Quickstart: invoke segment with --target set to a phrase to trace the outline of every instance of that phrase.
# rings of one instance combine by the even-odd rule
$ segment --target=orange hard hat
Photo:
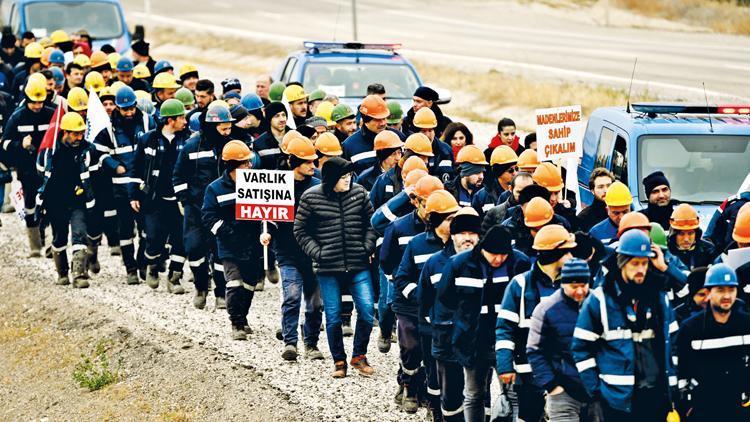
[[[473,145],[467,145],[460,149],[456,157],[455,162],[459,164],[462,163],[469,163],[477,165],[487,165],[488,163],[485,158],[484,154],[477,146]]]
[[[427,136],[421,133],[414,133],[407,138],[404,147],[405,150],[409,150],[419,155],[424,156],[430,157],[434,156],[431,143]]]
[[[360,106],[360,110],[361,114],[369,116],[373,118],[379,119],[383,119],[387,118],[390,114],[386,101],[381,97],[377,95],[369,95],[365,97]]]
[[[519,158],[513,149],[506,145],[502,145],[495,148],[492,152],[490,160],[490,165],[501,164],[499,165],[506,164],[517,163],[519,160]]]
[[[532,173],[536,169],[539,164],[537,152],[531,149],[526,149],[518,156],[518,160],[517,164],[520,170],[523,171]]]
[[[575,235],[570,233],[561,225],[555,224],[551,224],[543,227],[539,230],[534,238],[533,249],[540,251],[549,251],[559,249],[570,249],[576,247]]]
[[[626,231],[632,229],[642,229],[651,230],[651,225],[649,219],[643,214],[639,212],[629,212],[622,217],[618,227],[618,233],[617,231],[618,238]]]
[[[283,137],[280,146],[281,151],[285,153],[286,155],[286,150],[287,146],[292,139],[298,138],[303,136],[302,134],[295,130],[289,130]]]
[[[693,230],[699,228],[699,217],[695,209],[691,205],[683,203],[678,205],[673,211],[670,218],[670,227],[677,230]]]
[[[429,129],[437,127],[438,123],[435,113],[428,107],[421,107],[415,114],[413,120],[413,125],[418,128],[422,128]]]
[[[534,197],[527,203],[523,212],[525,226],[532,228],[536,228],[541,227],[547,224],[553,219],[554,211],[550,203],[542,197]]]
[[[99,50],[93,52],[90,57],[92,70],[105,65],[109,65],[108,56],[107,54]]]
[[[448,213],[453,213],[459,210],[460,208],[456,199],[451,193],[443,189],[439,189],[432,192],[427,199],[425,206],[426,214],[435,213],[445,214]]]
[[[750,203],[747,203],[741,207],[738,213],[735,221],[735,225],[733,230],[732,237],[736,242],[745,243],[750,243]]]
[[[334,134],[330,132],[325,132],[319,135],[315,143],[315,147],[318,151],[324,155],[329,156],[339,156],[343,154],[340,142]]]
[[[404,186],[407,187],[413,186],[422,178],[428,175],[427,171],[420,169],[414,169],[408,173],[408,174],[404,179]]]
[[[412,156],[405,160],[401,167],[401,171],[402,179],[406,177],[409,173],[411,171],[415,169],[419,169],[423,170],[427,172],[428,170],[426,165],[421,158],[416,156]]]
[[[563,189],[564,185],[562,178],[560,169],[552,163],[545,162],[538,165],[532,176],[533,180],[536,184],[546,188],[549,192],[557,192]]]
[[[404,144],[396,133],[390,130],[384,130],[376,135],[374,139],[374,149],[377,151],[385,149],[401,148]]]
[[[243,142],[238,140],[231,140],[225,144],[222,150],[222,161],[246,161],[250,160],[251,156],[251,151],[249,147]]]
[[[316,152],[315,148],[312,142],[306,137],[300,136],[301,137],[292,138],[288,143],[286,149],[286,153],[291,156],[294,156],[300,159],[305,160],[314,160],[318,158]]]
[[[420,178],[415,185],[414,194],[419,197],[424,199],[429,197],[433,192],[444,189],[444,185],[437,177],[428,175],[428,176]]]

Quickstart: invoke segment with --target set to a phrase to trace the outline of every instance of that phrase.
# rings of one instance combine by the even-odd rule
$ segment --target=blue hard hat
[[[155,75],[168,70],[173,70],[174,68],[169,61],[165,60],[158,60],[154,66],[154,75]]]
[[[248,93],[242,97],[241,101],[241,105],[249,111],[257,110],[264,106],[262,99],[258,95],[254,93]]]
[[[200,131],[200,121],[201,113],[199,112],[195,112],[190,116],[188,125],[191,132],[196,132]]]
[[[251,149],[251,153],[250,164],[252,169],[259,169],[261,165],[261,161],[260,157],[255,151]]]
[[[50,68],[49,69],[53,76],[56,85],[61,85],[65,83],[65,75],[63,71],[58,67],[54,66]]]
[[[136,105],[139,110],[143,113],[149,115],[154,115],[156,109],[153,103],[150,98],[143,97],[143,98],[138,99]]]
[[[230,110],[224,106],[220,105],[216,105],[212,107],[209,107],[206,113],[205,121],[208,123],[221,123],[232,122],[236,119],[232,118]]]
[[[64,54],[61,50],[57,49],[51,52],[49,58],[49,62],[52,64],[63,64],[65,63],[65,59]]]
[[[130,58],[126,57],[121,57],[117,63],[116,70],[117,71],[125,72],[132,71],[133,71],[134,65],[133,61]]]
[[[115,98],[115,103],[117,107],[122,108],[128,108],[136,105],[137,97],[133,89],[128,86],[124,86],[119,89],[116,93]]]
[[[619,244],[616,250],[618,254],[634,257],[646,257],[651,258],[655,256],[655,254],[651,248],[651,241],[648,235],[639,230],[629,230],[620,237]]]
[[[738,286],[738,279],[735,271],[726,264],[722,263],[720,264],[712,265],[708,270],[706,274],[706,279],[703,287],[709,288],[719,286]]]

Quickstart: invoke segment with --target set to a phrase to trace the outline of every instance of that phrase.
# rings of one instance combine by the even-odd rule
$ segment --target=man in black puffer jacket
[[[302,250],[311,258],[320,286],[324,307],[329,348],[335,363],[334,379],[345,377],[347,370],[346,355],[343,343],[341,316],[341,286],[348,286],[355,303],[358,315],[351,364],[361,375],[370,376],[373,372],[365,356],[373,323],[374,295],[369,264],[375,249],[376,234],[370,224],[373,209],[365,189],[351,180],[354,167],[352,163],[339,157],[331,157],[322,167],[322,184],[309,188],[300,199],[294,226],[294,235]]]

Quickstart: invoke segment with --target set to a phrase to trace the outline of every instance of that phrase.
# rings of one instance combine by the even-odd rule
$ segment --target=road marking
[[[737,65],[731,64],[724,64],[724,67],[732,69],[741,70],[750,72],[750,66]]]

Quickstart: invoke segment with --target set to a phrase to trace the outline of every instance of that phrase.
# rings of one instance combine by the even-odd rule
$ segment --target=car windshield
[[[750,136],[726,135],[650,135],[639,138],[639,173],[640,179],[654,171],[662,170],[669,181],[673,198],[684,202],[703,203],[719,203],[728,197],[736,194],[748,172],[750,160]],[[647,201],[647,196],[641,183],[640,194],[641,202]]]
[[[49,2],[31,3],[26,6],[26,27],[40,37],[47,36],[56,30],[61,29],[71,33],[84,29],[95,39],[111,39],[118,38],[123,35],[122,21],[119,10],[115,4],[100,2],[82,1],[80,2]]]
[[[393,99],[411,99],[413,93],[418,87],[416,76],[409,66],[402,64],[397,65],[377,64],[337,63],[312,63],[306,66],[303,84],[307,90],[321,89],[328,94],[332,94],[342,98],[347,97],[365,97],[367,93],[367,86],[373,83],[380,83],[384,85],[387,97]]]

